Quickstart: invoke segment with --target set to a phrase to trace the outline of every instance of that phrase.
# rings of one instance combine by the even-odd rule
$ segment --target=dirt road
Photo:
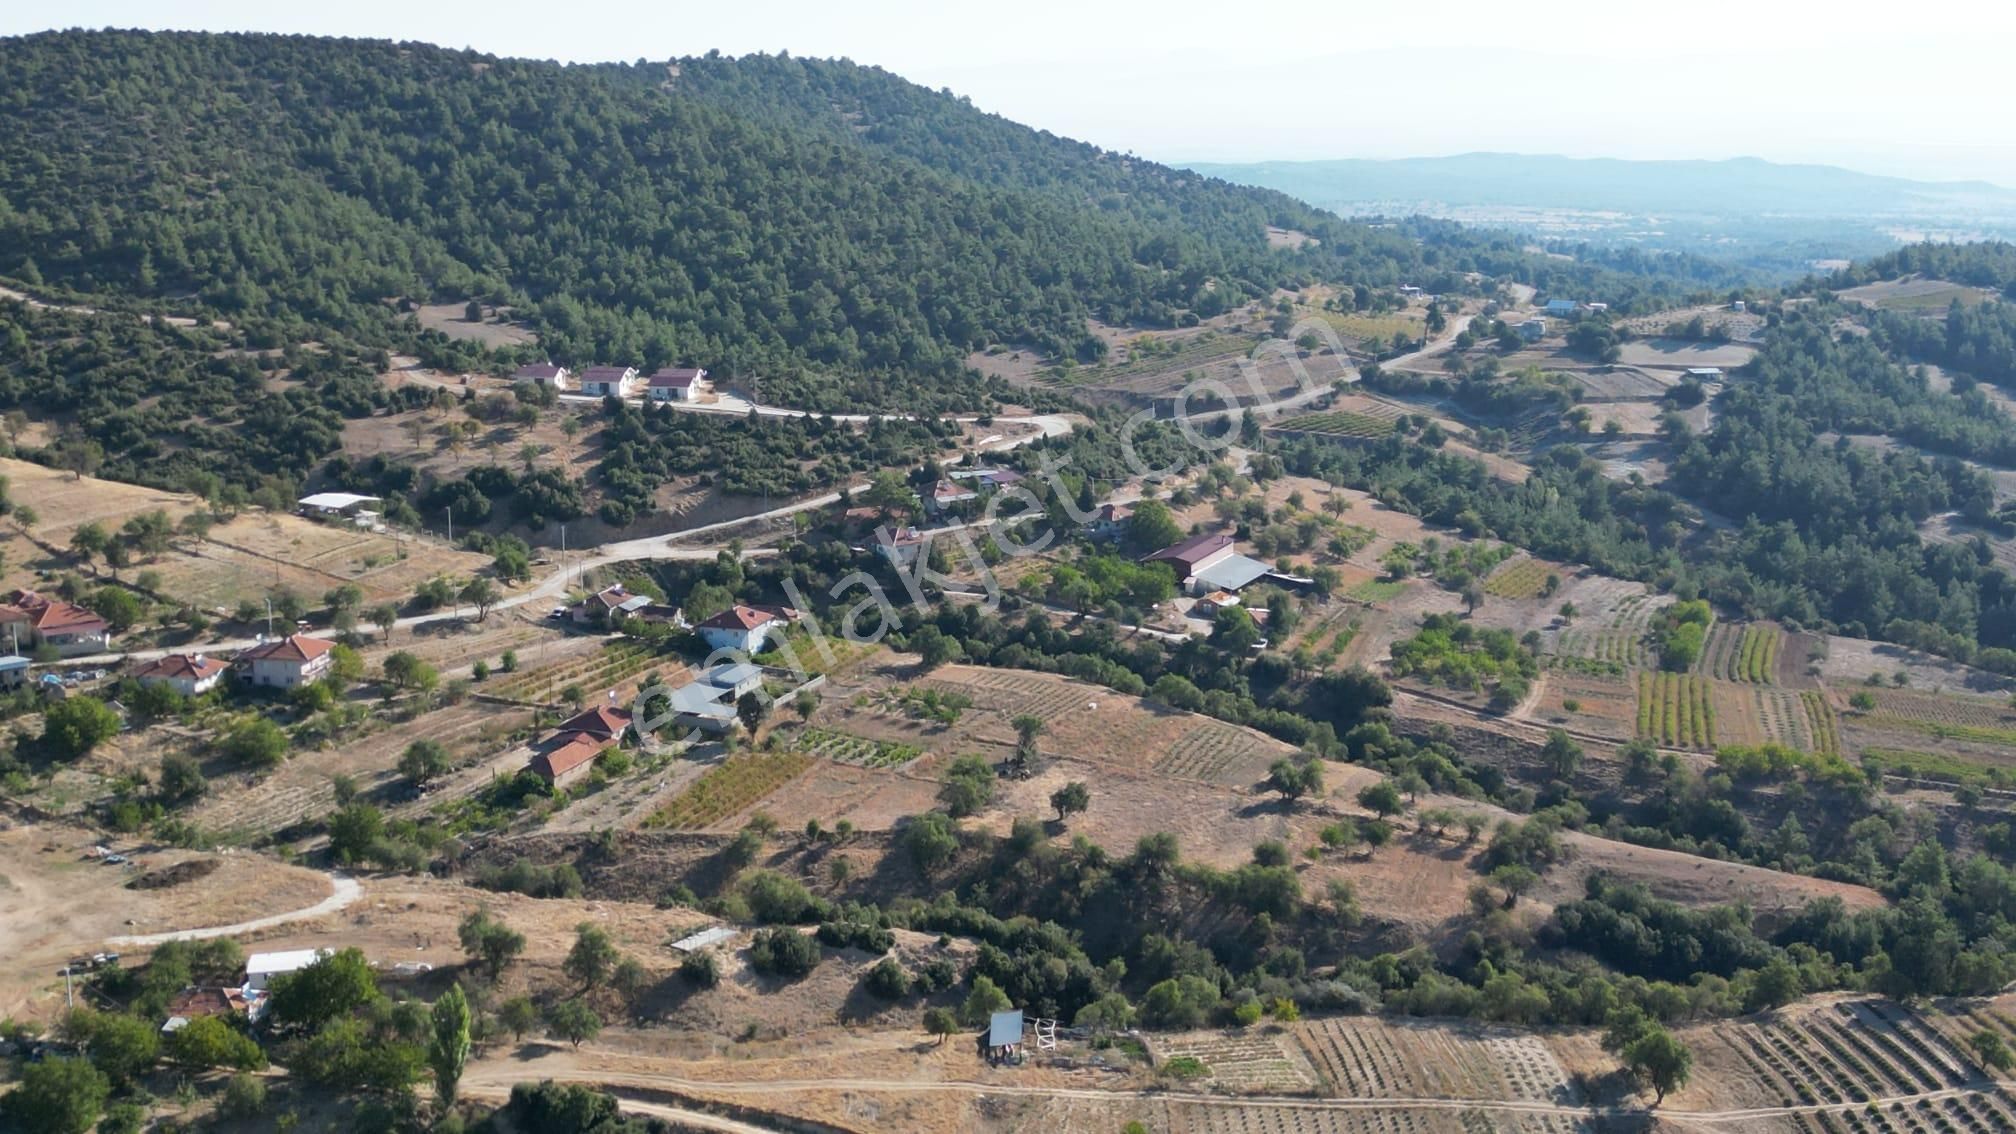
[[[198,940],[236,936],[272,927],[315,918],[341,911],[362,895],[362,887],[355,879],[331,872],[328,876],[332,886],[331,895],[315,905],[297,910],[227,925],[161,932],[152,934],[119,936],[106,939],[106,944],[121,947],[152,947],[176,940]]]
[[[858,1092],[885,1094],[949,1093],[993,1097],[1010,1096],[1097,1101],[1144,1099],[1221,1108],[1295,1112],[1388,1110],[1470,1111],[1583,1119],[1600,1116],[1635,1117],[1647,1112],[1637,1107],[1600,1108],[1529,1100],[1413,1097],[1323,1097],[1209,1094],[1177,1090],[1076,1088],[952,1080],[856,1078],[697,1080],[670,1074],[598,1069],[590,1066],[597,1058],[593,1048],[576,1051],[547,1046],[534,1055],[524,1051],[471,1064],[462,1082],[463,1092],[484,1097],[502,1097],[514,1083],[547,1079],[591,1085],[617,1093],[629,1090],[723,1099],[760,1107],[764,1098],[809,1093]],[[1687,1111],[1661,1107],[1655,1112],[1662,1122],[1711,1129],[1742,1126],[1766,1119],[1828,1113],[1843,1114],[1873,1106],[1912,1105],[1996,1090],[2006,1084],[1987,1082],[1966,1086],[1884,1097],[1868,1102],[1821,1103],[1715,1111]],[[624,1100],[624,1110],[685,1116],[682,1109]],[[748,1134],[770,1129],[744,1122],[705,1127]],[[730,1121],[708,1116],[716,1124]]]

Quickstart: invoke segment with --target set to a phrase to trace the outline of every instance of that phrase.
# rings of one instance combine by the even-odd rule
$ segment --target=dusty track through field
[[[362,887],[355,879],[332,872],[329,877],[333,890],[330,896],[310,907],[228,925],[107,938],[106,944],[124,947],[151,947],[177,940],[198,940],[237,936],[293,922],[312,919],[340,911],[354,902],[362,893]]]
[[[463,1093],[494,1097],[504,1094],[517,1082],[545,1080],[579,1083],[621,1094],[625,1090],[660,1091],[697,1098],[757,1099],[817,1092],[867,1092],[889,1094],[956,1094],[1103,1101],[1148,1099],[1212,1107],[1309,1112],[1341,1112],[1377,1110],[1483,1111],[1501,1114],[1581,1118],[1634,1116],[1649,1113],[1636,1107],[1597,1107],[1530,1100],[1408,1097],[1360,1097],[1316,1098],[1303,1096],[1210,1094],[1163,1090],[1108,1090],[951,1080],[829,1078],[726,1081],[692,1079],[666,1074],[594,1070],[576,1067],[574,1054],[549,1049],[550,1054],[472,1064],[463,1080]],[[1681,1111],[1662,1107],[1652,1112],[1666,1123],[1715,1129],[1772,1118],[1859,1112],[1872,1103],[1880,1107],[1986,1095],[2008,1084],[1981,1083],[1858,1100],[1709,1111]],[[711,1128],[740,1131],[765,1131],[763,1126],[742,1125]]]

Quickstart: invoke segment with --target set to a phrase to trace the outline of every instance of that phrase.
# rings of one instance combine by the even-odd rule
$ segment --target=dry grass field
[[[419,583],[438,574],[465,577],[489,563],[487,557],[452,549],[439,542],[315,522],[295,516],[248,511],[212,528],[205,539],[181,537],[158,561],[137,563],[134,570],[152,570],[161,577],[161,591],[179,601],[203,610],[230,609],[242,601],[259,601],[277,587],[288,587],[312,603],[338,585],[355,584],[366,592],[366,604],[408,598]],[[18,460],[0,460],[12,500],[33,507],[39,518],[30,538],[10,524],[0,530],[8,585],[29,586],[56,570],[72,567],[67,555],[50,554],[50,547],[64,552],[77,528],[92,522],[114,531],[129,518],[160,509],[176,522],[202,505],[196,497],[92,478],[73,479],[67,474]]]

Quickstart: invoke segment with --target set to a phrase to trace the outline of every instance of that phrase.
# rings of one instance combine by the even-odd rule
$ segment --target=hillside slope
[[[385,346],[408,334],[391,300],[508,303],[540,334],[545,352],[567,362],[700,363],[729,378],[760,373],[767,396],[820,408],[975,406],[983,394],[961,364],[974,348],[1008,342],[1058,354],[1087,348],[1086,317],[1161,326],[1216,313],[1301,278],[1341,278],[1378,283],[1471,269],[1520,277],[1592,270],[1526,256],[1512,241],[1436,225],[1394,230],[1347,224],[1272,192],[1240,188],[1038,133],[868,67],[773,58],[683,60],[671,65],[568,67],[409,44],[251,35],[64,32],[0,41],[0,274],[95,295],[135,296],[271,326],[275,343],[330,331]],[[1312,230],[1320,242],[1295,251],[1268,247],[1267,224]],[[1621,304],[1653,285],[1620,282]]]

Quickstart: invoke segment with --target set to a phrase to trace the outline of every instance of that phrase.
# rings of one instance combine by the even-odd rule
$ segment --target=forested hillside
[[[760,374],[767,396],[819,409],[976,407],[985,397],[962,363],[971,350],[1000,342],[1068,355],[1085,341],[1087,316],[1156,326],[1209,316],[1299,278],[1334,278],[1385,284],[1475,269],[1539,283],[1608,273],[1523,253],[1514,242],[1441,225],[1382,229],[1344,223],[1275,193],[1239,188],[1037,133],[880,71],[843,63],[712,57],[646,66],[565,67],[413,45],[306,38],[100,32],[46,34],[0,44],[0,276],[94,295],[134,296],[255,325],[272,344],[339,333],[376,346],[401,341],[398,299],[511,305],[561,362],[699,363],[730,379]],[[1665,292],[1656,280],[1615,275],[1611,292],[1621,308]],[[1320,241],[1295,251],[1268,247],[1266,224],[1304,229]]]

